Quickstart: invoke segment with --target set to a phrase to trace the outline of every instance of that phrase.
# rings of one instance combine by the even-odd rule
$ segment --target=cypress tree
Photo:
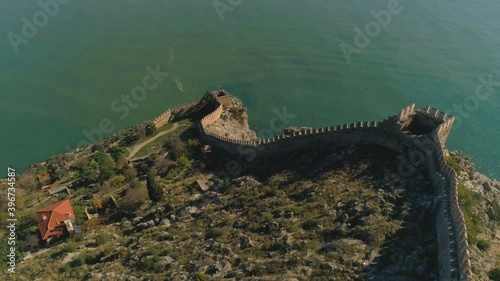
[[[149,197],[153,202],[157,202],[161,201],[164,197],[163,189],[162,189],[160,185],[156,180],[154,176],[150,173],[147,176],[147,188]]]

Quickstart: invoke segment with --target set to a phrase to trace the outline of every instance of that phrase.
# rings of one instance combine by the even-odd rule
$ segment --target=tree
[[[100,143],[93,144],[91,150],[93,152],[100,151],[104,151],[105,149],[105,148],[103,144],[99,142]]]
[[[148,136],[153,135],[155,133],[156,129],[156,128],[153,122],[150,121],[146,123],[145,130],[145,135]]]
[[[197,139],[189,139],[187,142],[187,148],[191,155],[197,155],[201,150],[201,144],[199,140]]]
[[[112,157],[114,161],[118,161],[121,158],[125,156],[126,152],[126,148],[125,148],[118,146],[112,146],[108,151]]]
[[[150,172],[152,168],[157,170],[157,174],[161,176],[161,177],[166,176],[171,168],[177,166],[176,162],[164,157],[160,155],[152,155],[147,159],[146,163],[149,167],[153,167],[148,169]]]
[[[176,160],[187,153],[187,149],[186,144],[181,141],[178,137],[171,137],[164,142],[164,148],[168,150],[169,151],[169,155],[171,155],[173,160]]]
[[[37,233],[32,233],[30,234],[26,234],[20,242],[22,250],[25,252],[28,251],[33,251],[39,248],[40,241],[39,237]]]
[[[48,160],[46,165],[52,182],[54,182],[61,179],[67,174],[67,170],[65,167],[65,160],[63,156],[62,155],[58,155],[53,157]]]
[[[118,205],[119,209],[122,213],[128,213],[137,211],[141,205],[145,203],[148,198],[148,190],[144,187],[139,184],[136,186],[131,186],[126,192],[124,197],[120,201]]]
[[[97,181],[98,175],[99,166],[98,163],[92,160],[93,161],[87,161],[87,164],[86,164],[79,169],[80,175],[84,178],[93,181]]]
[[[98,163],[99,167],[99,171],[100,173],[101,179],[108,179],[114,175],[115,171],[115,164],[109,155],[105,153],[98,151],[94,156],[94,160]]]
[[[147,187],[149,198],[154,202],[158,202],[162,200],[164,196],[163,190],[160,185],[155,178],[150,172],[147,176]]]
[[[133,167],[128,167],[124,169],[123,174],[125,176],[126,180],[130,181],[136,178],[137,176],[137,172],[135,168]]]
[[[123,156],[118,159],[117,159],[116,163],[116,167],[120,170],[123,171],[128,165],[128,161],[126,157]]]
[[[97,212],[101,211],[104,207],[104,206],[103,202],[101,198],[96,197],[96,199],[95,197],[92,203],[95,210]]]
[[[190,166],[190,162],[188,158],[186,156],[182,156],[178,158],[177,163],[182,167],[188,167]]]
[[[118,176],[115,176],[110,179],[110,183],[112,187],[113,188],[117,188],[121,186],[125,183],[126,179],[125,176],[121,175],[116,175]]]

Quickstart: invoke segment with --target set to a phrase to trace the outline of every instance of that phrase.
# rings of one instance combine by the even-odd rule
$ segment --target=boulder
[[[169,228],[171,225],[171,223],[169,219],[165,218],[163,220],[162,218],[161,225],[162,226],[166,226],[164,227]]]

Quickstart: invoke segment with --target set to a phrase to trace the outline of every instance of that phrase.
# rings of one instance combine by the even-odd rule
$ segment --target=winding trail
[[[172,128],[168,130],[160,132],[155,136],[149,139],[148,140],[136,145],[133,147],[132,148],[127,159],[128,160],[132,159],[144,146],[152,142],[158,138],[171,132],[179,127],[177,123],[174,123]]]

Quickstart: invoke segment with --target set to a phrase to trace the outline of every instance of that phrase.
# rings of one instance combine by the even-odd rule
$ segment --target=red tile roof
[[[36,212],[40,229],[40,233],[43,240],[55,235],[59,236],[66,231],[64,220],[67,220],[69,218],[76,219],[69,199],[67,199],[41,209]]]

